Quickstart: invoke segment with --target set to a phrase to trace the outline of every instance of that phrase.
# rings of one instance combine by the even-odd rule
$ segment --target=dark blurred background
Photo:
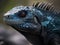
[[[42,2],[46,1],[50,3],[53,3],[55,7],[59,12],[60,8],[60,0],[0,0],[0,23],[3,23],[3,17],[4,13],[11,9],[13,7],[20,5],[31,5],[36,2]]]

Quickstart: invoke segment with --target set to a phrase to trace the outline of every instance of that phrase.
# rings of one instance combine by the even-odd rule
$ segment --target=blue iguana
[[[45,2],[39,3],[39,2],[35,4],[32,5],[34,6],[18,6],[11,9],[11,10],[4,14],[4,19],[5,23],[17,30],[17,31],[21,33],[34,45],[60,45],[60,14],[56,12],[53,6],[49,3],[43,3]]]

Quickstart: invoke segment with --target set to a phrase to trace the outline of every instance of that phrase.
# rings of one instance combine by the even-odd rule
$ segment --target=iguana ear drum
[[[36,23],[42,24],[39,22],[41,22],[37,16],[34,17]]]
[[[23,10],[21,11],[19,11],[18,15],[19,17],[23,18],[27,15],[27,11]]]

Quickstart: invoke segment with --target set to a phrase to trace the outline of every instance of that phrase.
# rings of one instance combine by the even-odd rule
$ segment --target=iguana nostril
[[[11,16],[7,15],[6,18],[11,18]]]
[[[7,17],[9,18],[11,16],[8,15]]]
[[[7,18],[13,18],[9,15],[3,17]]]

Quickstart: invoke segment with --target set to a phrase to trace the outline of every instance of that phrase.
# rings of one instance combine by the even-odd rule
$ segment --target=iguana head
[[[6,13],[4,15],[4,21],[9,25],[13,27],[18,30],[22,31],[29,32],[33,33],[38,32],[40,33],[41,26],[41,22],[45,19],[47,18],[43,16],[45,15],[46,17],[46,12],[48,12],[48,14],[51,9],[52,8],[50,4],[48,6],[47,3],[40,3],[42,4],[37,3],[36,5],[32,6],[19,6],[15,7]],[[53,9],[52,10],[53,12]],[[46,21],[46,23],[47,23],[47,22]]]
[[[15,7],[6,13],[4,15],[4,20],[6,23],[7,24],[13,27],[18,30],[28,32],[26,31],[30,32],[34,32],[32,31],[36,32],[39,31],[41,26],[40,25],[36,16],[34,15],[37,15],[37,11],[39,13],[42,13],[38,10],[37,10],[31,6],[18,6],[16,7]],[[42,15],[43,14],[41,14],[41,15]]]

